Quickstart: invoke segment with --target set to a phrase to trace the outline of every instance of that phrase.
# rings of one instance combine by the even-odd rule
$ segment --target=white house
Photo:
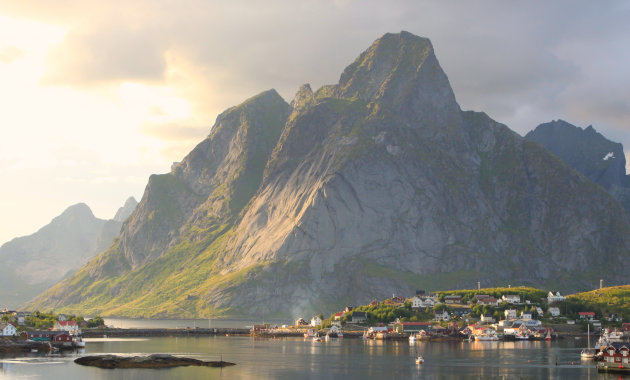
[[[310,324],[312,327],[321,326],[322,322],[321,318],[318,317],[320,316],[315,316],[311,318]]]
[[[521,302],[520,296],[518,295],[503,295],[502,298],[503,301],[512,304],[517,304]]]
[[[482,314],[480,319],[482,323],[494,323],[495,321],[491,314]]]
[[[548,294],[547,299],[548,303],[550,304],[554,302],[560,302],[565,301],[565,297],[560,294],[560,292],[556,292],[554,295],[554,293],[550,291]]]
[[[416,296],[415,295],[412,299],[411,297],[412,307],[413,308],[421,308],[423,304],[422,299]]]
[[[10,323],[4,322],[0,322],[0,336],[14,336],[17,334],[17,330],[15,326]]]
[[[543,312],[542,308],[540,307],[536,307],[536,311],[539,317],[542,317],[544,313]]]
[[[504,312],[505,318],[508,319],[515,319],[517,318],[517,314],[515,309],[506,309]]]
[[[549,307],[548,310],[549,314],[553,317],[556,317],[560,315],[560,309],[557,307]]]
[[[522,311],[520,315],[520,318],[526,320],[532,319],[532,315],[531,312]]]
[[[80,332],[79,326],[78,325],[76,321],[68,321],[66,320],[62,321],[60,320],[54,323],[53,330],[60,331],[66,331],[70,333],[71,334],[75,334]]]
[[[440,312],[435,313],[435,321],[439,322],[440,321],[448,321],[451,319],[447,310],[442,310],[444,311],[440,313]]]

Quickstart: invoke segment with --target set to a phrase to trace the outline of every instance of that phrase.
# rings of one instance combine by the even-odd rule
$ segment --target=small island
[[[103,355],[86,356],[75,359],[75,363],[82,365],[109,369],[120,368],[169,368],[183,366],[194,366],[221,367],[232,366],[236,363],[222,361],[204,361],[196,359],[184,357],[179,357],[167,354],[157,354],[133,356],[123,356],[107,354]]]

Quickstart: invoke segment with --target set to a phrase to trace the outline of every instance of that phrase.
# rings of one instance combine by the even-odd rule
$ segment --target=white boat
[[[475,334],[474,337],[476,341],[497,341],[499,340],[497,336],[496,335],[480,334]]]
[[[587,327],[587,340],[588,348],[581,351],[581,359],[584,360],[594,360],[597,358],[597,354],[596,350],[590,348],[590,323]]]
[[[611,331],[610,329],[606,328],[603,332],[602,334],[605,335],[609,343],[618,342],[622,342],[623,340],[623,332],[621,332],[617,330],[616,329]]]
[[[74,347],[79,348],[85,348],[85,341],[83,341],[81,336],[77,336],[73,339],[73,343]]]
[[[423,357],[419,355],[420,356],[417,356],[415,360],[416,364],[423,364],[424,362],[424,361]]]

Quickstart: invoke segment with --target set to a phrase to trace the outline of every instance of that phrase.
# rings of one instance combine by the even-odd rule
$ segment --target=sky
[[[604,136],[630,147],[630,27],[630,1],[473,1],[273,0],[261,1],[159,0],[0,0],[0,168],[3,178],[0,187],[0,243],[35,232],[73,203],[86,202],[98,218],[110,219],[130,195],[140,200],[150,174],[165,173],[208,135],[218,113],[272,87],[290,102],[300,85],[308,82],[314,88],[337,82],[343,69],[383,33],[405,30],[430,39],[462,109],[483,111],[523,135],[545,121],[562,119],[581,127],[592,125]]]

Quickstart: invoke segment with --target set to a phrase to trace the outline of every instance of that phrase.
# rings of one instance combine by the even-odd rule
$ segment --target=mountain
[[[132,214],[136,207],[137,207],[138,203],[134,197],[129,197],[126,201],[123,206],[118,209],[113,219],[114,221],[122,223]]]
[[[623,205],[626,210],[630,212],[630,177],[626,173],[626,164],[623,145],[609,140],[599,133],[591,125],[584,129],[575,126],[562,120],[558,120],[542,124],[525,136],[526,139],[537,142],[551,151],[569,165],[577,170],[591,180],[604,188]]]
[[[89,207],[82,203],[68,207],[65,211],[35,233],[30,235],[13,239],[0,247],[0,260],[3,264],[0,268],[0,306],[13,308],[28,301],[59,281],[68,274],[84,265],[97,254],[110,246],[122,227],[122,221],[97,219]],[[125,207],[131,207],[133,203],[128,200]]]
[[[222,113],[206,138],[168,174],[151,176],[140,204],[123,225],[120,239],[71,277],[62,281],[29,305],[33,308],[122,316],[246,316],[262,318],[324,312],[397,294],[412,294],[417,289],[437,290],[474,286],[478,280],[486,286],[514,284],[573,290],[590,288],[604,275],[608,283],[625,283],[629,267],[630,227],[623,208],[609,194],[537,143],[525,139],[482,113],[461,110],[429,40],[405,32],[383,35],[342,72],[339,83],[314,90],[304,84],[289,105],[272,89]]]

